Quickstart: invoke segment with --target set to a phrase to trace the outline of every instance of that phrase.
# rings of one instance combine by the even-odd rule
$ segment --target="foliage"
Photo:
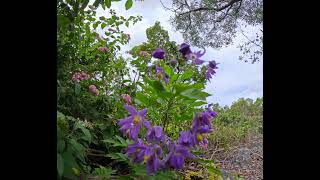
[[[262,134],[263,128],[262,130],[263,120],[263,102],[262,98],[257,98],[254,102],[252,99],[248,99],[240,98],[229,107],[223,108],[216,104],[214,105],[213,109],[218,112],[218,116],[214,122],[215,132],[209,137],[211,143],[215,144],[219,144],[220,147],[227,149],[235,145],[243,140],[251,133],[257,133]]]
[[[167,9],[173,11],[175,15],[172,18],[172,24],[177,31],[181,31],[183,34],[184,40],[195,46],[202,47],[208,47],[219,48],[223,46],[231,45],[236,35],[237,30],[243,26],[248,26],[261,27],[263,22],[263,1],[261,0],[254,1],[248,0],[184,0],[186,1],[172,0],[172,8],[168,8],[168,5],[162,5]],[[263,51],[262,48],[262,33],[258,33],[256,38],[252,39],[244,35],[247,41],[239,46],[241,51],[243,52],[243,56],[240,56],[240,60],[249,61],[245,57],[249,56],[250,61],[253,63],[260,60]]]

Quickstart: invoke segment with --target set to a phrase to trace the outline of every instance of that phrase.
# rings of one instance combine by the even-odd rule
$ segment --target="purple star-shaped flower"
[[[158,48],[153,52],[152,56],[155,58],[162,59],[164,59],[165,52],[163,52],[165,51],[160,48]]]
[[[186,147],[193,147],[194,145],[193,139],[193,135],[191,131],[189,130],[187,131],[180,132],[180,135],[178,140],[178,144]]]
[[[175,142],[171,142],[170,146],[169,147],[169,153],[165,159],[164,158],[163,165],[165,167],[172,167],[176,169],[182,169],[186,158],[194,158],[194,155],[190,153],[188,148],[184,146],[176,144]]]
[[[154,142],[159,143],[162,139],[163,131],[162,127],[158,126],[153,126],[152,128],[148,129],[146,138],[148,142],[156,141]]]
[[[127,117],[118,121],[118,125],[122,127],[120,129],[123,134],[136,141],[138,139],[138,135],[143,124],[147,129],[150,128],[151,128],[151,126],[149,122],[145,120],[144,119],[147,113],[147,109],[142,109],[141,111],[137,112],[137,111],[134,107],[129,105],[125,105],[125,107],[128,111],[130,114],[131,115]]]
[[[208,67],[206,74],[206,78],[210,83],[210,80],[215,73],[216,73],[214,69],[218,69],[217,65],[220,63],[217,63],[213,60],[209,62]]]
[[[212,131],[213,130],[207,127],[199,127],[199,128],[195,130],[193,134],[194,136],[194,142],[196,145],[200,145],[200,144],[204,145],[208,144],[208,140],[207,139],[208,133],[211,133]]]
[[[200,65],[204,63],[204,61],[200,59],[206,52],[205,48],[203,53],[200,52],[202,51],[194,52],[190,53],[186,55],[186,57],[188,60],[192,60],[193,63],[197,65]]]

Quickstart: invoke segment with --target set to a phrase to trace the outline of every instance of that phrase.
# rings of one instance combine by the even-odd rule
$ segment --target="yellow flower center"
[[[203,139],[202,135],[199,133],[198,134],[197,132],[196,137],[198,141],[202,141]]]
[[[140,120],[140,116],[136,115],[134,118],[134,124],[136,124],[140,123],[141,119]]]
[[[161,72],[160,71],[157,75],[158,78],[161,79],[162,79],[163,76]]]
[[[146,155],[144,155],[144,162],[147,162],[149,160],[150,156]]]

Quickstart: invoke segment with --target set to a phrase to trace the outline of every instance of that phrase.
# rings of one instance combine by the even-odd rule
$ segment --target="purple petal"
[[[180,46],[179,52],[182,53],[183,57],[184,56],[188,54],[191,53],[191,50],[189,45],[185,43],[182,43]]]
[[[163,79],[165,82],[167,86],[168,83],[168,79],[169,78],[165,77]]]
[[[130,117],[127,117],[123,119],[119,119],[117,124],[120,126],[122,126],[127,123],[131,123],[133,121],[133,117],[132,116],[128,116]]]
[[[144,120],[143,123],[144,126],[149,130],[149,129],[152,130],[152,127],[150,122],[146,120]]]
[[[137,113],[142,117],[144,117],[147,113],[147,109],[145,109],[147,108],[143,109]]]
[[[164,59],[164,55],[165,53],[161,48],[157,48],[153,53],[153,57],[156,58],[160,59]]]
[[[199,59],[197,59],[193,62],[195,63],[193,64],[200,65],[204,63],[204,61]]]
[[[159,138],[160,139],[162,135],[163,129],[162,131],[162,127],[158,126],[154,126],[154,129],[156,138]]]
[[[136,109],[132,106],[131,105],[127,105],[126,103],[125,107],[127,110],[131,115],[132,116],[136,115],[137,113]]]

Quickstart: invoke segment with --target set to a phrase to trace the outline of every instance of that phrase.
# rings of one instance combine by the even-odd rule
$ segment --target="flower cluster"
[[[131,114],[125,118],[118,121],[118,125],[122,127],[120,129],[124,136],[126,136],[134,141],[134,143],[129,145],[126,152],[128,156],[133,162],[138,163],[142,162],[146,163],[148,174],[152,174],[159,170],[169,168],[182,169],[186,158],[196,158],[190,151],[190,149],[198,146],[206,147],[208,143],[207,136],[212,130],[211,120],[218,115],[215,112],[209,109],[196,115],[193,120],[192,128],[187,131],[180,132],[178,140],[171,140],[163,131],[162,127],[158,126],[152,126],[150,122],[145,119],[147,113],[147,109],[137,111],[133,106],[125,105],[125,109]],[[146,134],[145,141],[138,136],[142,127],[145,127],[147,131]]]
[[[74,73],[72,77],[72,81],[76,82],[80,83],[79,82],[83,80],[87,80],[91,77],[86,73],[84,72],[78,72]]]
[[[89,91],[97,96],[99,95],[99,91],[96,87],[95,85],[90,85],[89,87]]]
[[[97,49],[101,52],[107,52],[109,49],[106,47],[100,47]]]
[[[191,60],[192,63],[196,65],[200,65],[204,63],[205,61],[201,59],[200,59],[206,52],[205,48],[203,52],[200,51],[194,52],[191,51],[190,47],[191,46],[186,43],[182,43],[180,46],[180,47],[179,51],[186,60]],[[210,82],[210,80],[215,73],[215,70],[213,69],[218,69],[217,64],[214,60],[210,61],[209,60],[209,64],[207,66],[207,70],[205,75],[206,79]],[[165,51],[160,48],[157,48],[153,53],[152,55],[154,58],[163,59],[165,58]],[[170,63],[169,64],[173,66],[176,66],[177,62],[176,60],[172,60],[168,62]]]

